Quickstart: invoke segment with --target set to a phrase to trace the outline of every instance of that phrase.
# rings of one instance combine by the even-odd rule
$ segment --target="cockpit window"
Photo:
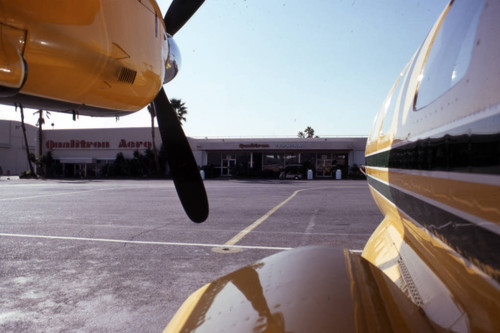
[[[402,87],[405,80],[403,78],[406,72],[408,65],[407,65],[400,74],[394,88],[392,92],[389,96],[385,103],[386,110],[385,113],[382,126],[381,131],[378,135],[383,135],[389,132],[390,129],[394,120],[395,111],[399,105],[399,98],[401,94]]]
[[[460,1],[454,0],[435,37],[427,57],[424,68],[419,78],[419,83],[418,92],[415,98],[414,106],[416,110],[428,105],[454,86],[465,74],[471,58],[478,23],[480,14],[483,7],[484,0],[464,1]]]
[[[408,65],[407,65],[400,74],[390,91],[388,95],[384,101],[377,114],[372,127],[369,139],[370,143],[378,137],[386,134],[389,130],[392,124],[395,112],[397,105],[396,103],[400,95],[404,80],[403,77],[405,75]]]

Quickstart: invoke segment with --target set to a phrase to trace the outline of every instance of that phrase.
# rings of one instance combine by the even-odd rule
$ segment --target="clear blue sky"
[[[221,136],[226,137],[294,136],[307,126],[313,127],[319,136],[351,135],[367,135],[376,112],[399,73],[421,43],[448,0],[269,0],[207,0],[203,6],[175,37],[182,54],[182,68],[177,78],[165,86],[169,98],[181,98],[189,109],[184,129],[188,136],[203,137]],[[142,110],[132,115],[123,117],[118,122],[114,119],[82,117],[73,123],[71,115],[53,113],[47,124],[54,123],[54,128],[116,127],[150,126],[149,112]],[[13,108],[0,107],[0,118],[19,119]],[[170,0],[160,0],[159,4],[164,14],[170,4]],[[27,122],[36,123],[33,116]]]

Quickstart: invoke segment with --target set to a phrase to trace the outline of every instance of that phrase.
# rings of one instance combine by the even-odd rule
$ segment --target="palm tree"
[[[319,136],[315,136],[314,133],[315,133],[314,129],[310,126],[307,126],[305,130],[303,131],[299,131],[297,136],[300,138],[319,138]]]
[[[33,115],[39,114],[38,115],[38,119],[37,123],[38,129],[38,145],[39,143],[38,150],[38,154],[39,158],[41,158],[43,154],[43,150],[42,152],[43,146],[43,136],[42,138],[43,132],[43,128],[42,128],[45,123],[45,120],[43,115],[44,111],[44,110],[39,110],[33,113]],[[45,116],[46,114],[47,119],[50,119],[50,112],[46,111],[45,112]]]
[[[156,170],[157,174],[159,171],[159,165],[158,152],[156,147],[155,138],[155,129],[154,120],[156,116],[156,111],[154,102],[153,102],[149,104],[147,108],[150,114],[151,118],[151,126],[152,144],[154,157]]]
[[[175,111],[176,111],[177,117],[182,127],[184,121],[185,122],[186,122],[186,118],[185,116],[188,112],[184,102],[181,101],[181,99],[173,99],[175,98],[171,99],[170,103]]]
[[[21,104],[17,105],[16,103],[16,112],[18,108],[20,109],[21,119],[21,127],[23,132],[25,147],[26,147],[27,159],[29,164],[30,172],[32,177],[35,177],[35,172],[32,163],[32,158],[30,153],[29,148],[24,120],[24,112],[23,107]]]
[[[304,130],[304,131],[306,135],[307,138],[313,138],[314,136],[314,132],[315,132],[313,128],[309,126]]]

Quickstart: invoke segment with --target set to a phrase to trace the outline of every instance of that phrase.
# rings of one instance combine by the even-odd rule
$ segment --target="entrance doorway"
[[[318,159],[316,165],[316,176],[319,177],[330,177],[332,176],[331,171],[332,173],[332,159]]]
[[[221,172],[221,176],[232,176],[231,172],[232,170],[236,165],[236,159],[229,158],[231,159],[223,159],[222,162]]]

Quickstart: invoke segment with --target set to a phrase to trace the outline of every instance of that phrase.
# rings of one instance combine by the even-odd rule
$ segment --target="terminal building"
[[[209,170],[211,176],[225,177],[240,176],[253,176],[274,177],[289,166],[299,166],[312,171],[315,178],[330,178],[340,169],[343,178],[357,174],[359,166],[364,165],[364,151],[367,137],[328,137],[326,138],[188,138],[196,160],[201,169]],[[42,154],[51,153],[52,158],[62,164],[61,177],[100,177],[102,168],[114,161],[120,152],[124,158],[132,159],[135,152],[143,153],[154,147],[151,128],[52,129],[43,129],[42,138]],[[23,135],[20,122],[0,120],[0,171],[4,174],[17,175],[29,169]],[[39,156],[38,128],[26,124],[29,151]],[[158,149],[162,146],[159,130],[155,129],[155,144]]]

